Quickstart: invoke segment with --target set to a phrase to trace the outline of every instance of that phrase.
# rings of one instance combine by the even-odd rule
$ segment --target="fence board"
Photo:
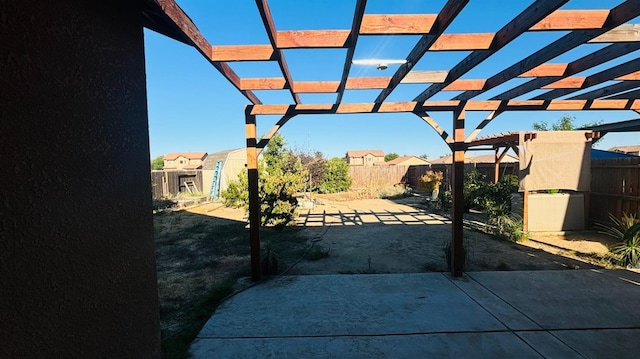
[[[174,197],[183,192],[188,192],[184,184],[187,181],[193,181],[195,184],[199,192],[204,192],[202,186],[202,170],[172,170],[163,170],[159,171],[151,171],[152,191],[152,195],[154,199],[158,199],[170,197]]]
[[[596,160],[592,160],[591,197],[589,209],[589,220],[590,224],[601,222],[609,222],[609,213],[618,218],[622,218],[623,213],[633,214],[637,217],[640,212],[640,157],[634,158]]]

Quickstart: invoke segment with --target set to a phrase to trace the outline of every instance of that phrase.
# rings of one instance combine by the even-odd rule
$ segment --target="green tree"
[[[290,151],[286,148],[286,142],[281,134],[277,133],[271,139],[263,152],[263,156],[259,164],[259,196],[262,216],[261,221],[262,225],[272,225],[276,227],[282,227],[293,221],[297,214],[298,203],[296,194],[304,189],[305,183],[308,177],[308,173],[303,167],[300,160]],[[221,193],[225,206],[234,207],[243,207],[248,211],[248,188],[247,171],[243,170],[238,176],[238,180],[231,182],[226,190]]]
[[[350,187],[352,183],[352,180],[349,175],[349,166],[345,160],[346,159],[334,157],[326,162],[325,170],[323,175],[324,179],[323,183],[319,187],[319,191],[322,193],[333,193],[347,191]]]
[[[538,131],[567,131],[574,130],[578,128],[574,123],[576,117],[566,115],[561,117],[558,121],[552,124],[550,128],[547,122],[543,121],[535,122],[532,127]],[[603,123],[603,121],[595,121],[584,123],[581,127],[586,127],[599,125]]]
[[[154,170],[162,170],[164,165],[164,163],[163,156],[162,155],[155,158],[151,161],[151,169]]]
[[[301,162],[304,169],[308,171],[309,175],[307,186],[306,190],[312,192],[317,192],[319,187],[324,181],[324,175],[326,160],[321,152],[317,151],[312,154],[306,152],[300,151],[296,151],[295,156],[299,158]]]
[[[389,153],[385,155],[384,160],[386,162],[388,162],[395,159],[399,157],[400,156],[396,153]]]
[[[429,155],[427,154],[423,154],[418,157],[423,159],[426,160],[430,159],[429,158]]]
[[[561,117],[558,121],[552,124],[550,129],[548,123],[544,121],[536,122],[533,124],[533,128],[538,131],[567,131],[574,130],[575,126],[573,122],[576,118],[574,117],[566,115]]]

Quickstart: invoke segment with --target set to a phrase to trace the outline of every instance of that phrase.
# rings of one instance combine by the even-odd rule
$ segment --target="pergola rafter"
[[[628,22],[640,15],[640,0],[627,0],[610,9],[561,9],[569,0],[540,0],[533,3],[495,33],[455,33],[447,31],[471,0],[446,0],[438,14],[368,14],[366,0],[356,0],[350,28],[326,30],[277,30],[267,0],[254,0],[270,43],[253,45],[212,45],[173,0],[155,0],[147,13],[146,26],[192,46],[250,101],[245,110],[247,149],[247,167],[249,171],[252,274],[255,280],[260,277],[259,256],[259,237],[260,209],[257,190],[258,176],[257,156],[276,132],[296,115],[314,114],[387,113],[403,112],[415,114],[428,124],[447,144],[454,154],[452,186],[453,191],[452,272],[460,276],[462,269],[462,175],[465,151],[479,143],[477,135],[502,113],[514,111],[630,110],[640,113],[640,63],[637,56],[620,64],[617,59],[640,51],[640,25]],[[360,37],[365,36],[374,39],[378,36],[419,35],[419,38],[392,76],[352,77],[352,65]],[[290,73],[284,49],[347,49],[339,78],[319,81],[301,81]],[[489,57],[501,55],[506,46],[524,34],[543,31],[568,31],[565,35],[503,68],[491,69],[487,78],[464,78],[465,74],[488,62]],[[228,63],[252,61],[277,63],[281,74],[269,77],[240,78]],[[421,60],[427,53],[440,51],[471,51],[462,61],[446,68],[425,68]],[[386,100],[401,84],[424,84],[424,90],[412,100],[391,103]],[[253,90],[288,90],[294,103],[263,104]],[[553,63],[554,59],[580,46],[604,43],[610,44],[567,63]],[[344,103],[345,90],[381,90],[371,103]],[[256,117],[261,115],[281,115],[280,119],[262,139],[256,137]],[[322,104],[303,104],[299,94],[337,93],[335,102]],[[467,111],[489,111],[489,115],[465,137],[465,119]],[[488,100],[475,98],[516,78],[529,78],[524,83],[506,88]],[[429,113],[444,111],[452,113],[451,133],[432,118]],[[530,99],[521,98],[535,90],[547,91]],[[506,150],[500,152],[496,149],[495,156],[498,161],[505,156]],[[596,66],[604,67],[594,74],[583,74]],[[446,96],[448,91],[463,91],[455,97]],[[449,100],[429,100],[436,94]],[[617,83],[600,87],[609,80]],[[507,142],[507,148],[518,149]],[[567,97],[577,91],[583,93]]]

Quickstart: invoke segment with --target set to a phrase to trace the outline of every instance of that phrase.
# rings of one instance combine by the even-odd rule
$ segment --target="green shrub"
[[[349,175],[349,166],[344,159],[335,157],[326,162],[323,176],[323,182],[318,187],[319,193],[335,193],[348,191],[352,184],[352,180]]]
[[[280,134],[276,134],[271,139],[264,151],[263,158],[259,164],[259,177],[258,190],[262,216],[261,225],[272,225],[278,228],[285,226],[294,221],[297,215],[298,202],[295,194],[304,190],[308,172],[303,168],[300,160],[284,147],[286,143]],[[248,212],[248,173],[246,169],[238,175],[238,179],[230,183],[225,191],[221,193],[225,206],[234,207],[244,207]]]

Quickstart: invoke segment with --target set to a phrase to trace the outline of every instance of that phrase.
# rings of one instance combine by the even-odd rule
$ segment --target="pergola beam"
[[[537,96],[532,99],[536,100],[551,100],[577,91],[581,89],[585,89],[590,87],[616,78],[636,71],[640,70],[640,59],[634,59],[624,63],[586,77],[581,86],[576,88],[564,88],[553,90]]]
[[[252,104],[260,104],[262,103],[254,93],[240,88],[240,79],[234,71],[225,63],[216,62],[212,60],[212,47],[196,26],[181,8],[176,4],[174,0],[156,0],[164,13],[173,25],[183,34],[185,38],[189,40],[189,44],[197,49],[201,54],[204,57],[234,86],[238,89],[240,93],[248,99]]]
[[[640,87],[640,81],[625,81],[621,82],[584,93],[569,98],[566,100],[593,100],[602,98],[617,94],[635,88]]]
[[[276,34],[276,47],[280,49],[305,48],[343,48],[347,47],[351,32],[350,30],[297,30],[293,31],[278,31]]]
[[[411,51],[407,58],[407,62],[399,67],[392,77],[389,84],[378,96],[375,101],[377,104],[382,103],[401,82],[409,72],[414,64],[418,62],[436,40],[438,36],[442,34],[463,8],[467,4],[469,0],[448,0],[438,15],[433,25],[431,33],[427,35],[423,35]]]
[[[582,57],[568,64],[542,64],[522,74],[521,76],[528,75],[541,76],[495,96],[491,99],[509,99],[514,98],[543,87],[556,81],[563,77],[570,76],[586,70],[640,49],[640,41],[639,43],[619,44],[613,44]]]
[[[454,99],[464,100],[468,100],[480,94],[506,82],[562,54],[600,35],[608,30],[640,15],[640,0],[628,0],[610,11],[604,28],[592,30],[579,30],[573,31],[526,58],[495,75],[489,78],[484,89],[477,91],[468,91],[459,95]],[[417,100],[425,100],[422,97]]]
[[[367,14],[362,18],[362,22],[358,29],[360,34],[365,35],[406,35],[429,34],[438,16],[434,14]]]
[[[598,29],[604,26],[610,12],[609,10],[557,10],[546,17],[535,25],[530,28],[531,31],[565,30],[588,29]]]
[[[449,145],[453,142],[453,138],[426,112],[414,112],[415,115],[419,117],[427,123],[431,128],[435,130],[442,139]]]
[[[361,27],[366,6],[366,0],[357,0],[352,23],[351,36],[349,40],[348,39],[349,45],[345,61],[343,66],[343,70],[337,90],[338,93],[336,103],[341,103],[351,67],[358,39],[358,34],[357,30]]]
[[[498,112],[515,111],[534,111],[549,110],[560,111],[583,110],[640,110],[640,99],[600,100],[593,100],[578,99],[574,100],[540,100],[468,101],[464,102],[455,100],[443,101],[409,102],[389,102],[381,104],[369,103],[316,104],[307,104],[289,105],[285,104],[275,105],[258,105],[252,106],[252,115],[314,114],[337,114],[360,113],[426,112],[433,111],[492,111],[501,110]]]
[[[425,101],[434,95],[448,85],[459,78],[463,75],[498,51],[545,17],[568,1],[569,0],[549,0],[542,2],[537,2],[531,5],[515,18],[497,32],[494,39],[492,48],[488,50],[480,50],[474,51],[450,70],[446,81],[441,84],[434,84],[429,87],[420,94],[414,98],[414,101]]]
[[[270,10],[268,5],[267,0],[255,0],[258,9],[266,31],[272,47],[276,47],[277,41],[276,30]],[[293,99],[295,103],[301,103],[299,96],[293,90],[291,84],[293,80],[283,53],[280,49],[276,49],[274,53],[275,58],[285,79]]]

